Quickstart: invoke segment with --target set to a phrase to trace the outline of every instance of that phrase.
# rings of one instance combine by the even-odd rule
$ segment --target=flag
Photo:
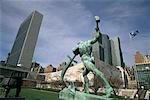
[[[134,31],[129,33],[130,38],[134,38],[139,32],[138,30]]]

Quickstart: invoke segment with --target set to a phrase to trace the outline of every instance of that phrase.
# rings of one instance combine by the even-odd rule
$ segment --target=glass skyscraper
[[[35,11],[31,13],[32,14],[28,16],[23,22],[20,27],[14,43],[10,54],[8,58],[7,64],[10,65],[17,66],[17,64],[21,64],[22,68],[25,69],[29,70],[30,66],[31,68],[32,59],[35,47],[39,32],[43,16],[43,15],[36,11]]]

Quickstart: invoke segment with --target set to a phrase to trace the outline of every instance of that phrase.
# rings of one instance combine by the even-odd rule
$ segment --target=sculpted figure
[[[85,67],[83,72],[84,82],[84,91],[85,93],[89,93],[89,80],[87,76],[87,75],[90,71],[99,78],[100,82],[102,82],[105,88],[105,93],[106,93],[105,97],[107,97],[111,96],[111,93],[113,89],[112,88],[105,77],[103,73],[96,68],[94,64],[94,60],[91,54],[92,54],[92,45],[98,41],[100,37],[100,35],[95,36],[92,40],[84,41],[80,41],[77,45],[73,50],[74,56],[72,59],[73,60],[78,54],[81,58],[82,62],[83,62]],[[98,16],[94,17],[96,18],[97,25],[96,29],[96,33],[97,31],[99,35],[100,33],[98,26],[98,22],[100,21]],[[62,80],[63,78],[63,77],[67,69],[66,67],[65,69],[62,73]]]

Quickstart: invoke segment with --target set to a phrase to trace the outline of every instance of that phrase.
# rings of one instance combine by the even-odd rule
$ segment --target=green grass
[[[59,90],[52,89],[48,89],[44,90],[38,89],[24,88],[22,88],[20,95],[21,97],[25,97],[25,100],[59,100]],[[115,98],[117,99],[115,100],[124,100],[124,97],[119,96],[115,96],[113,95],[110,97]],[[11,89],[10,94],[9,92],[9,96],[13,96],[14,97],[16,90],[15,89]],[[104,95],[104,93],[98,93],[99,96]]]
[[[58,92],[47,91],[45,90],[29,89],[23,88],[20,94],[21,97],[25,97],[25,100],[59,100],[59,96],[58,98],[59,94]],[[10,95],[13,96],[15,95],[15,89],[14,89],[10,91]]]

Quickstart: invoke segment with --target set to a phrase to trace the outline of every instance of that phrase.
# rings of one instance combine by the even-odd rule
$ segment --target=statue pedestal
[[[76,91],[76,90],[72,88],[66,88],[68,87],[64,88],[61,92],[60,90],[59,96],[59,100],[113,100],[113,98],[105,98],[105,97],[92,94],[84,93],[85,92]]]

